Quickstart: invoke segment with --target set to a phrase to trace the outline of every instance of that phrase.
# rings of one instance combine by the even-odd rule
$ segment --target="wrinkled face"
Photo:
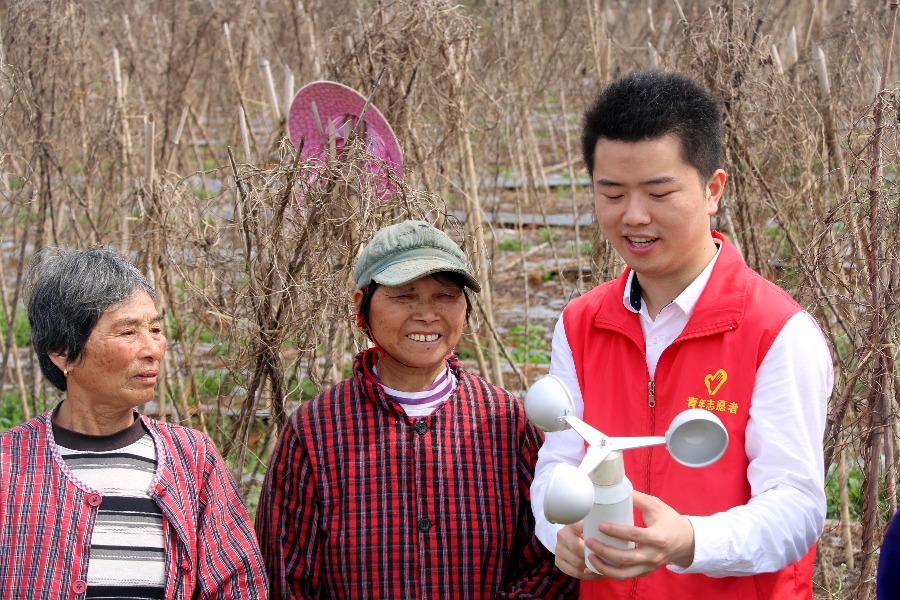
[[[672,135],[634,143],[601,139],[596,144],[593,178],[596,215],[602,232],[627,264],[638,273],[642,282],[657,281],[688,285],[710,261],[710,216],[716,212],[724,186],[725,174],[723,170],[716,171],[708,181],[703,182],[697,169],[682,159],[679,140]]]
[[[371,298],[368,327],[373,339],[385,352],[385,356],[379,360],[379,366],[387,360],[395,368],[407,370],[424,377],[436,376],[443,367],[445,358],[453,351],[459,341],[465,326],[466,301],[463,288],[452,280],[443,277],[427,276],[401,286],[379,286]],[[357,292],[356,299],[358,309],[361,292]]]
[[[123,408],[141,406],[153,398],[155,385],[167,343],[162,331],[161,317],[149,295],[143,291],[139,291],[129,300],[104,312],[89,336],[81,357],[73,363],[66,361],[62,355],[51,355],[51,359],[62,369],[68,369],[67,384],[67,399],[76,400],[90,406]]]

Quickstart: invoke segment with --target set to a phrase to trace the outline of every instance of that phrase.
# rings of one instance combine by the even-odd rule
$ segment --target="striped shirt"
[[[62,457],[74,476],[87,485],[97,490],[104,498],[99,507],[92,534],[88,569],[86,598],[110,600],[124,598],[136,600],[164,598],[165,559],[162,512],[148,494],[156,468],[156,452],[152,438],[138,419],[131,427],[112,435],[94,436],[71,431],[54,424],[54,434]]]
[[[522,404],[510,394],[462,370],[453,356],[449,366],[458,382],[448,400],[426,417],[413,418],[385,394],[372,371],[376,348],[356,356],[353,376],[333,386],[295,411],[284,427],[271,458],[259,502],[256,523],[273,597],[301,599],[385,599],[396,600],[565,599],[577,597],[576,581],[556,569],[553,555],[536,539],[528,492],[542,435],[526,418]]]
[[[430,387],[423,391],[411,392],[396,390],[385,385],[378,379],[382,386],[386,395],[400,404],[408,416],[415,417],[427,416],[447,401],[450,397],[457,384],[457,380],[448,363],[445,369],[440,373]],[[373,373],[377,379],[377,364],[373,369]]]

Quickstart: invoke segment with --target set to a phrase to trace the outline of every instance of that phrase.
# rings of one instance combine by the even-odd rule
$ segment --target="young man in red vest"
[[[730,598],[811,599],[814,548],[825,518],[822,441],[827,403],[833,384],[832,364],[825,339],[813,318],[786,293],[747,267],[735,246],[710,227],[727,180],[722,165],[722,107],[705,88],[684,75],[659,70],[633,73],[608,85],[585,114],[582,141],[585,162],[593,182],[597,221],[604,235],[628,265],[624,273],[568,304],[554,332],[551,372],[563,379],[572,393],[578,415],[608,436],[660,436],[677,413],[689,408],[703,408],[718,416],[730,433],[725,456],[711,466],[692,470],[674,461],[662,446],[625,451],[626,474],[634,485],[635,527],[601,524],[599,531],[636,544],[627,551],[587,540],[596,574],[585,567],[583,523],[563,527],[546,522],[542,502],[552,470],[562,462],[578,465],[584,455],[584,441],[572,430],[549,434],[540,453],[531,495],[539,539],[556,554],[557,567],[581,580],[581,598],[667,599]]]

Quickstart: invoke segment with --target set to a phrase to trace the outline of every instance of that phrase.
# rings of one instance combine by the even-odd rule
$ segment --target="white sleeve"
[[[535,529],[536,537],[554,554],[558,533],[562,525],[550,523],[544,515],[543,503],[547,485],[553,470],[562,461],[578,467],[585,454],[584,441],[572,428],[563,431],[546,434],[544,443],[539,452],[533,482],[531,486],[531,502],[536,524]],[[583,401],[575,369],[571,349],[566,337],[562,316],[556,325],[552,339],[550,373],[560,378],[568,388],[573,398],[575,406],[575,415],[579,418],[583,418]]]
[[[822,533],[826,511],[824,487],[823,440],[828,399],[833,388],[833,368],[827,344],[818,326],[807,312],[801,312],[790,319],[777,337],[757,372],[744,446],[749,460],[747,475],[751,490],[749,503],[706,517],[690,517],[695,533],[695,552],[693,564],[688,569],[669,564],[669,569],[681,573],[703,573],[714,577],[744,575],[776,571],[802,558]]]

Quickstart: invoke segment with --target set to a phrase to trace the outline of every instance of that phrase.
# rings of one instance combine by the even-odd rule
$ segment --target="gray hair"
[[[156,292],[148,280],[135,266],[109,247],[96,246],[83,250],[75,250],[52,247],[45,248],[35,255],[31,262],[26,277],[26,299],[32,346],[36,352],[41,370],[46,378],[59,390],[65,391],[67,387],[65,374],[48,358],[50,353],[64,354],[68,361],[75,361],[82,355],[88,338],[103,313],[113,306],[124,303],[142,290],[155,299]]]

